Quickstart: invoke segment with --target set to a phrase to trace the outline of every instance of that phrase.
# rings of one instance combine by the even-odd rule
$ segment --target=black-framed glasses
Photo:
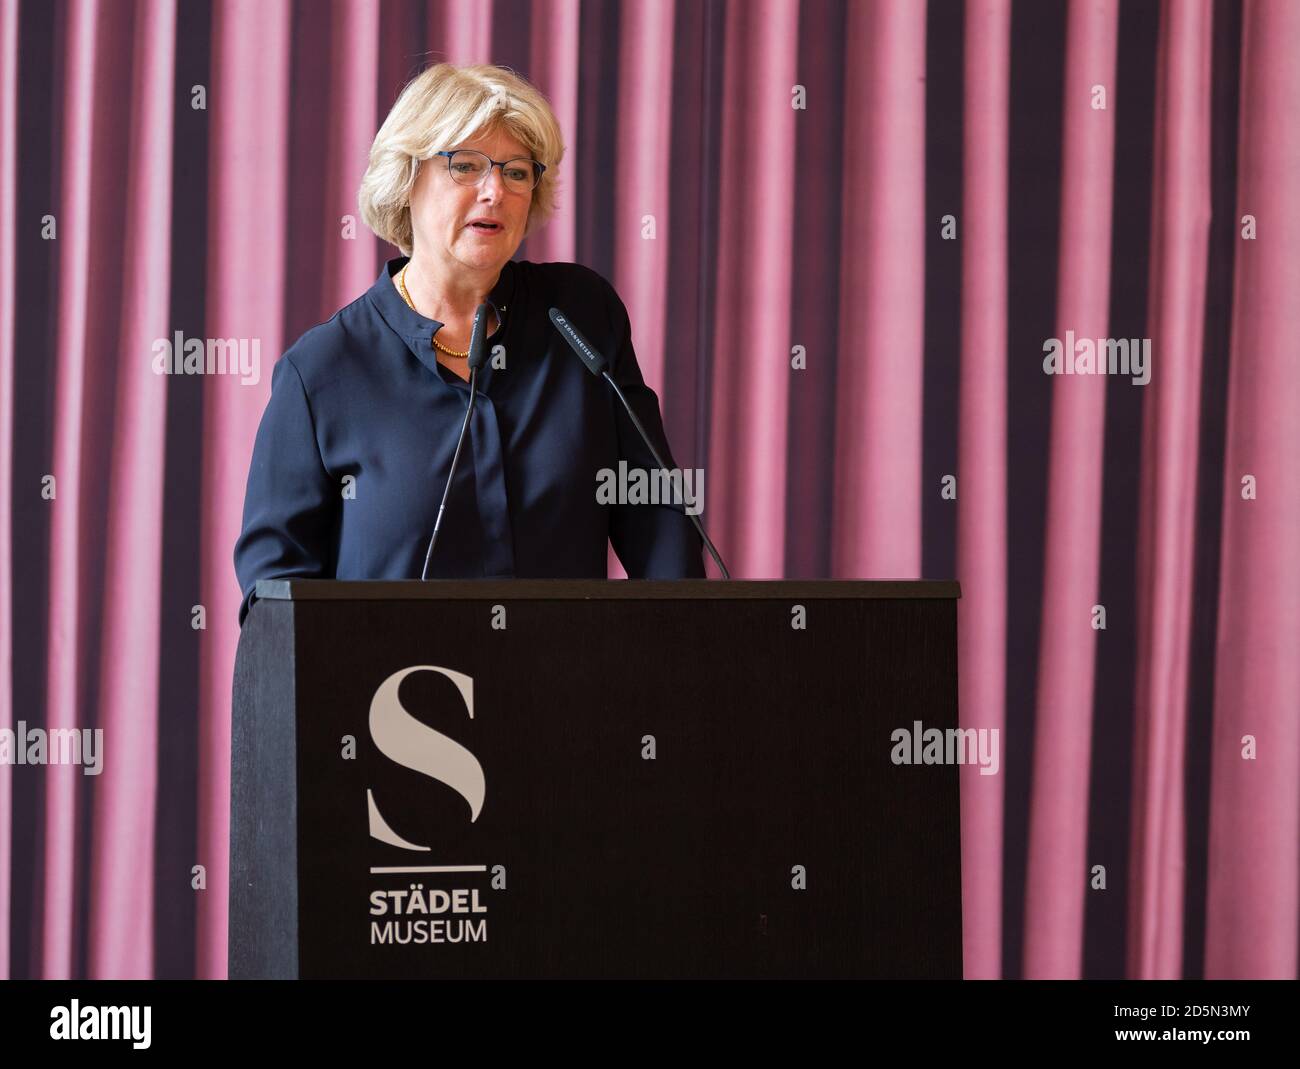
[[[499,167],[506,187],[515,192],[526,193],[532,191],[540,181],[547,166],[528,157],[518,157],[505,161],[497,161],[476,150],[463,149],[437,151],[434,155],[447,158],[449,175],[460,185],[476,186],[483,182],[493,167]]]

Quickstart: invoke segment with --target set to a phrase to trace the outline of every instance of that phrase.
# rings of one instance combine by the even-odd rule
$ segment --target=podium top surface
[[[258,580],[255,593],[258,599],[300,601],[467,600],[553,600],[764,599],[960,599],[960,584],[956,581],[910,580],[630,580],[590,579],[370,580],[290,579]]]

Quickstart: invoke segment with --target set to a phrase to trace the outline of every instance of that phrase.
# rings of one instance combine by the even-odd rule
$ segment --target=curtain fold
[[[960,723],[963,728],[995,729],[1006,739],[1005,715],[1007,482],[1007,223],[1011,0],[968,0],[966,5],[964,186],[962,210],[962,337],[959,427],[957,575],[961,577],[963,597],[958,606]],[[977,766],[966,766],[961,773],[964,963],[967,979],[998,978],[1001,974],[1004,777],[981,775]]]
[[[1106,378],[1086,374],[1056,376],[1053,382],[1046,538],[1026,897],[1024,977],[1074,979],[1081,973],[1084,899],[1090,881],[1086,850],[1096,630],[1094,620],[1099,588],[1102,487],[1099,453],[1104,436]],[[1068,346],[1068,338],[1097,340],[1109,336],[1109,290],[1118,6],[1114,0],[1072,0],[1069,6],[1063,90],[1063,153],[1056,337]]]
[[[613,181],[615,207],[613,224],[614,252],[613,282],[628,309],[639,367],[647,384],[663,398],[665,327],[671,227],[669,168],[670,123],[672,118],[672,54],[675,5],[669,0],[630,0],[622,7],[618,75],[619,116],[614,143],[614,159],[599,170]],[[626,571],[610,546],[606,574],[613,579],[627,578]]]
[[[1194,558],[1200,392],[1210,214],[1210,55],[1213,4],[1206,0],[1182,4],[1166,0],[1162,7],[1158,65],[1149,325],[1153,370],[1145,398],[1138,545],[1138,635],[1134,780],[1130,872],[1128,976],[1145,979],[1176,979],[1182,976],[1184,851],[1186,846],[1183,803]]]
[[[230,767],[230,708],[240,591],[233,579],[233,548],[239,532],[243,497],[256,429],[270,391],[270,368],[283,349],[283,294],[288,266],[285,229],[288,167],[290,8],[251,0],[232,0],[214,6],[213,40],[207,332],[211,338],[257,340],[264,361],[258,383],[245,385],[238,376],[214,376],[205,381],[203,423],[201,591],[207,617],[200,658],[200,821],[196,864],[206,868],[206,888],[199,893],[196,938],[196,970],[200,979],[225,977],[228,911]]]
[[[58,319],[53,348],[55,376],[52,505],[50,521],[49,608],[45,725],[48,731],[81,729],[85,590],[83,506],[88,491],[83,475],[87,399],[85,391],[89,325],[93,123],[100,4],[90,0],[67,9],[64,46],[66,70],[62,105],[61,180],[55,224],[61,234],[57,261]],[[80,773],[73,765],[51,765],[45,769],[41,932],[39,976],[48,979],[65,979],[74,976],[74,944],[77,900],[86,883],[78,868]]]
[[[797,78],[797,5],[791,0],[761,0],[751,4],[727,3],[723,47],[723,93],[719,180],[723,182],[716,239],[716,302],[710,307],[714,340],[707,476],[705,504],[710,518],[709,532],[735,578],[779,578],[784,566],[785,431],[787,419],[791,345],[788,295],[792,278],[791,251],[795,189],[795,112],[791,99]],[[715,576],[715,565],[709,560],[708,575]]]
[[[525,258],[537,262],[571,262],[576,256],[576,214],[571,176],[576,165],[576,151],[571,139],[578,126],[578,81],[580,22],[580,0],[540,0],[534,5],[530,44],[531,70],[533,80],[547,97],[566,137],[566,154],[563,162],[564,174],[558,186],[558,200],[555,214],[547,225],[528,239]]]
[[[164,469],[156,460],[166,454],[167,380],[152,369],[155,340],[170,339],[169,306],[172,128],[176,9],[171,1],[138,8],[132,52],[135,59],[131,101],[131,136],[127,148],[126,234],[121,267],[124,287],[111,448],[110,488],[105,549],[103,632],[99,670],[99,717],[107,744],[104,769],[96,779],[91,853],[88,975],[94,978],[149,978],[153,965],[153,902],[152,869],[157,775],[161,617],[160,580],[164,518]],[[185,626],[185,620],[167,619],[166,626]]]
[[[0,729],[15,729],[14,704],[13,649],[8,637],[14,616],[13,579],[13,537],[14,514],[10,496],[14,472],[13,446],[15,397],[16,239],[18,162],[17,149],[18,99],[18,9],[15,3],[0,4],[0,492],[0,583],[0,678]],[[10,978],[10,925],[13,871],[13,773],[10,764],[0,764],[0,979]]]
[[[1300,325],[1300,123],[1300,5],[1253,0],[1244,7],[1237,223],[1244,238],[1238,244],[1233,315],[1223,507],[1223,540],[1215,687],[1205,976],[1224,978],[1295,978],[1297,966],[1297,897],[1300,891],[1300,667],[1300,515],[1300,372],[1294,348]],[[1256,236],[1248,238],[1246,216],[1254,218]]]
[[[924,239],[925,221],[925,6],[903,0],[886,0],[868,5],[849,4],[845,37],[847,65],[843,224],[848,238],[841,246],[840,360],[837,364],[837,407],[832,536],[832,575],[847,579],[868,577],[915,578],[921,574],[921,496],[923,353],[925,302]]]
[[[674,10],[672,0],[631,0],[624,5],[619,62],[619,118],[611,170],[615,193],[615,250],[613,283],[621,295],[631,319],[634,346],[645,381],[658,393],[662,393],[669,238],[672,224],[669,200],[669,155],[672,90],[671,74]]]
[[[368,152],[376,132],[380,15],[379,0],[339,0],[328,7],[332,24],[328,114],[332,117],[322,167],[326,170],[327,216],[321,223],[327,234],[319,316],[323,322],[374,282],[377,240],[359,217],[357,189],[368,165]],[[330,241],[332,228],[340,237]]]
[[[491,63],[492,31],[495,0],[430,0],[429,6],[431,33],[429,63],[448,62],[459,64]]]

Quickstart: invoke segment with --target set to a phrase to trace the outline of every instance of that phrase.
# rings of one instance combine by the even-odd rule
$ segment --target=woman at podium
[[[557,120],[543,95],[517,75],[498,67],[438,64],[408,83],[375,137],[357,199],[366,225],[404,254],[386,263],[368,291],[296,340],[273,368],[272,392],[256,436],[234,564],[243,595],[241,626],[261,578],[419,579],[469,400],[468,360],[474,311],[487,302],[487,362],[478,373],[476,401],[427,573],[428,578],[605,577],[609,542],[631,578],[704,577],[701,539],[680,504],[613,501],[597,491],[619,467],[649,471],[658,466],[606,381],[591,374],[552,325],[547,311],[557,307],[608,360],[612,374],[669,469],[674,467],[656,397],[639,372],[625,305],[605,278],[580,264],[512,261],[521,241],[552,216],[564,146]]]

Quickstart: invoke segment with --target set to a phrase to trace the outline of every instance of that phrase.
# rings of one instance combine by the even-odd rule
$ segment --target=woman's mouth
[[[487,236],[504,234],[504,229],[500,224],[481,221],[477,221],[468,224],[468,228],[475,232]]]

